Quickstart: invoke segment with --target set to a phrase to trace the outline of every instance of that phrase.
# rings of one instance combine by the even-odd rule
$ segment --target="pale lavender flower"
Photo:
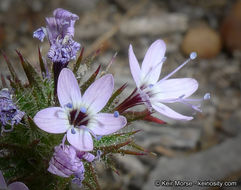
[[[25,113],[19,110],[13,101],[10,93],[8,89],[2,89],[0,92],[0,123],[2,127],[1,128],[1,133],[6,132],[10,132],[13,130],[13,126],[17,124],[19,124]],[[7,125],[9,125],[12,127],[9,129],[5,129],[6,124]]]
[[[66,10],[59,8],[53,12],[54,17],[52,17],[46,18],[46,28],[42,27],[38,29],[33,33],[33,37],[38,39],[43,42],[44,37],[47,36],[50,43],[50,49],[48,53],[48,57],[55,63],[60,63],[64,65],[65,65],[71,60],[76,58],[76,54],[77,52],[80,48],[80,44],[76,42],[72,39],[74,35],[74,26],[75,22],[80,18],[77,15],[70,12]]]
[[[10,184],[9,183],[8,187],[3,176],[2,172],[0,170],[0,190],[29,190],[28,188],[24,183],[20,182],[14,182]]]
[[[191,60],[196,59],[196,53],[191,53],[190,58],[172,72],[166,76],[159,80],[161,70],[162,66],[166,59],[164,56],[166,49],[165,43],[161,40],[157,40],[151,45],[146,54],[142,63],[141,68],[130,44],[129,51],[129,60],[131,72],[138,89],[137,91],[142,99],[151,111],[152,108],[158,112],[168,117],[178,120],[190,120],[194,118],[190,116],[185,116],[177,112],[165,105],[167,103],[172,103],[179,102],[192,107],[195,111],[201,111],[199,107],[192,104],[190,102],[200,102],[205,99],[209,99],[211,95],[206,94],[203,99],[188,99],[198,88],[198,83],[195,79],[191,78],[180,78],[168,79],[187,63]]]
[[[67,132],[67,139],[70,144],[80,151],[89,151],[93,150],[93,143],[92,136],[97,138],[97,135],[109,135],[119,130],[125,126],[127,122],[125,117],[121,116],[117,113],[114,114],[110,113],[99,113],[107,103],[113,92],[114,84],[113,76],[110,74],[105,75],[92,83],[82,96],[76,79],[71,70],[65,68],[61,71],[58,82],[57,93],[61,107],[52,107],[41,110],[35,115],[34,120],[38,127],[43,130],[50,133],[63,133]]]

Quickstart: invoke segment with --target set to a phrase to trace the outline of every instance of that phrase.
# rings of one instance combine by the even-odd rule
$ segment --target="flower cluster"
[[[72,39],[74,35],[74,26],[75,22],[80,18],[76,15],[71,13],[70,12],[60,8],[57,8],[53,13],[54,17],[52,17],[46,18],[46,28],[42,27],[38,29],[34,32],[33,37],[38,39],[42,42],[46,35],[47,36],[50,44],[50,48],[48,53],[48,57],[55,63],[59,63],[66,64],[71,60],[76,58],[76,54],[80,48],[80,44],[76,42]]]
[[[13,129],[13,125],[20,123],[25,113],[19,110],[13,101],[10,93],[8,89],[2,89],[0,92],[0,123],[2,127],[1,130],[1,134],[4,132],[11,132]],[[9,129],[4,128],[8,125],[9,125],[12,127]]]

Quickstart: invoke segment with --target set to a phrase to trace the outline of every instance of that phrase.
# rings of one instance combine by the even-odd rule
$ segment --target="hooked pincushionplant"
[[[172,75],[188,62],[196,57],[195,53],[191,54],[189,59],[167,76],[158,81],[162,66],[165,60],[164,56],[166,48],[164,41],[160,40],[155,41],[147,51],[141,67],[140,67],[130,44],[129,51],[129,59],[131,72],[137,87],[133,91],[130,96],[120,102],[120,97],[128,84],[125,84],[114,92],[114,79],[112,74],[108,74],[108,70],[114,61],[115,55],[105,70],[100,72],[101,66],[85,81],[81,78],[76,79],[77,71],[82,67],[89,68],[97,53],[82,60],[84,50],[83,47],[73,69],[67,68],[70,61],[76,58],[77,52],[81,45],[73,40],[75,22],[80,17],[68,11],[59,8],[54,11],[54,17],[46,18],[47,28],[42,27],[34,32],[34,37],[42,41],[47,36],[50,43],[50,49],[47,55],[53,63],[53,76],[49,73],[40,50],[38,55],[41,75],[30,65],[18,50],[17,52],[29,83],[22,84],[8,59],[4,56],[11,75],[8,79],[12,89],[1,89],[0,94],[0,121],[2,132],[11,132],[0,136],[0,168],[8,182],[21,181],[25,183],[15,182],[7,186],[0,171],[0,189],[27,190],[26,184],[30,189],[39,190],[47,189],[51,190],[75,188],[96,189],[101,189],[99,184],[96,163],[100,162],[119,175],[119,171],[115,167],[113,154],[130,155],[142,155],[153,154],[134,142],[134,135],[140,131],[131,129],[130,124],[136,120],[144,120],[164,124],[162,120],[152,116],[153,110],[171,118],[179,120],[189,120],[193,118],[178,113],[164,104],[179,102],[189,106],[195,110],[201,111],[199,107],[189,103],[195,101],[199,103],[204,99],[210,99],[210,94],[206,94],[203,99],[188,99],[198,88],[198,82],[191,78],[169,79]],[[144,105],[145,111],[136,111],[135,106]],[[3,87],[7,88],[5,78],[1,76]],[[10,125],[11,129],[5,128]]]

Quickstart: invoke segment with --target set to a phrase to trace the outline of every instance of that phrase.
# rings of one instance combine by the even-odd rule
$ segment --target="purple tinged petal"
[[[7,187],[7,185],[3,176],[2,172],[0,170],[0,189],[6,189]]]
[[[66,10],[61,8],[56,8],[58,9],[55,9],[53,13],[54,17],[56,17],[56,19],[65,19],[78,20],[79,18],[77,15],[70,12]]]
[[[79,19],[79,17],[77,15],[70,12],[66,10],[59,8],[55,10],[53,14],[59,27],[61,27],[62,36],[64,37],[64,36],[68,35],[72,37],[74,36],[74,27],[75,21]]]
[[[165,100],[178,98],[182,96],[182,98],[184,98],[188,97],[194,93],[198,88],[198,83],[195,79],[189,78],[182,78],[178,79],[173,79],[161,80],[156,84],[157,90],[159,92],[157,95],[158,100],[160,101]]]
[[[93,149],[93,142],[92,137],[88,131],[83,129],[75,129],[76,133],[74,134],[71,133],[71,130],[68,130],[67,133],[67,138],[68,142],[78,150],[83,151],[92,151]]]
[[[156,40],[156,41],[152,43],[152,44],[147,51],[143,61],[142,64],[141,70],[143,78],[144,77],[146,77],[148,78],[143,81],[148,81],[148,83],[153,84],[157,82],[159,78],[163,62],[164,55],[166,50],[166,46],[164,41],[162,40]],[[151,75],[150,73],[151,71]]]
[[[140,83],[141,71],[140,66],[136,57],[133,51],[132,45],[130,45],[129,48],[129,61],[131,73],[135,82],[138,87],[139,87]]]
[[[58,98],[61,106],[63,107],[69,103],[72,103],[74,107],[80,103],[81,101],[81,93],[79,88],[78,83],[72,71],[66,68],[64,68],[61,72],[58,79],[57,90]]]
[[[34,118],[34,121],[39,128],[49,133],[60,134],[58,133],[63,133],[67,131],[69,127],[69,121],[64,109],[63,109],[59,107],[51,107],[42,110],[37,113]]]
[[[194,117],[187,116],[181,115],[183,114],[178,113],[167,106],[163,104],[159,103],[154,103],[156,104],[152,104],[153,109],[154,109],[161,114],[162,114],[170,118],[178,120],[192,120],[193,118]]]
[[[69,177],[69,176],[65,174],[57,168],[50,162],[50,164],[47,170],[51,173],[57,175],[61,177],[65,177],[65,178]]]
[[[20,182],[13,182],[15,183],[11,183],[8,187],[8,190],[29,190],[29,189],[24,183]]]
[[[116,132],[124,127],[127,123],[127,121],[125,117],[124,116],[114,117],[114,115],[113,114],[105,113],[99,113],[96,118],[99,124],[92,127],[91,126],[91,130],[97,135],[108,135]]]
[[[107,74],[97,80],[89,86],[89,87],[85,92],[82,98],[83,102],[84,102],[96,113],[98,113],[106,104],[111,96],[112,93],[114,88],[114,80],[112,75],[111,74]]]
[[[43,42],[43,38],[44,39],[46,35],[46,31],[43,30],[46,30],[42,27],[40,28],[35,31],[34,30],[33,37],[38,39],[42,42]]]
[[[60,35],[57,29],[57,25],[56,21],[54,17],[50,17],[46,18],[46,28],[48,36],[48,38],[50,42],[51,45],[54,44],[58,36]]]

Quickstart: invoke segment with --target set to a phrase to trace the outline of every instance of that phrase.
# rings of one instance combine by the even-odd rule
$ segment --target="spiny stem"
[[[91,167],[89,167],[91,172],[96,185],[96,190],[101,190],[100,186],[98,182],[96,172],[95,172],[93,167],[91,163],[89,166]]]

